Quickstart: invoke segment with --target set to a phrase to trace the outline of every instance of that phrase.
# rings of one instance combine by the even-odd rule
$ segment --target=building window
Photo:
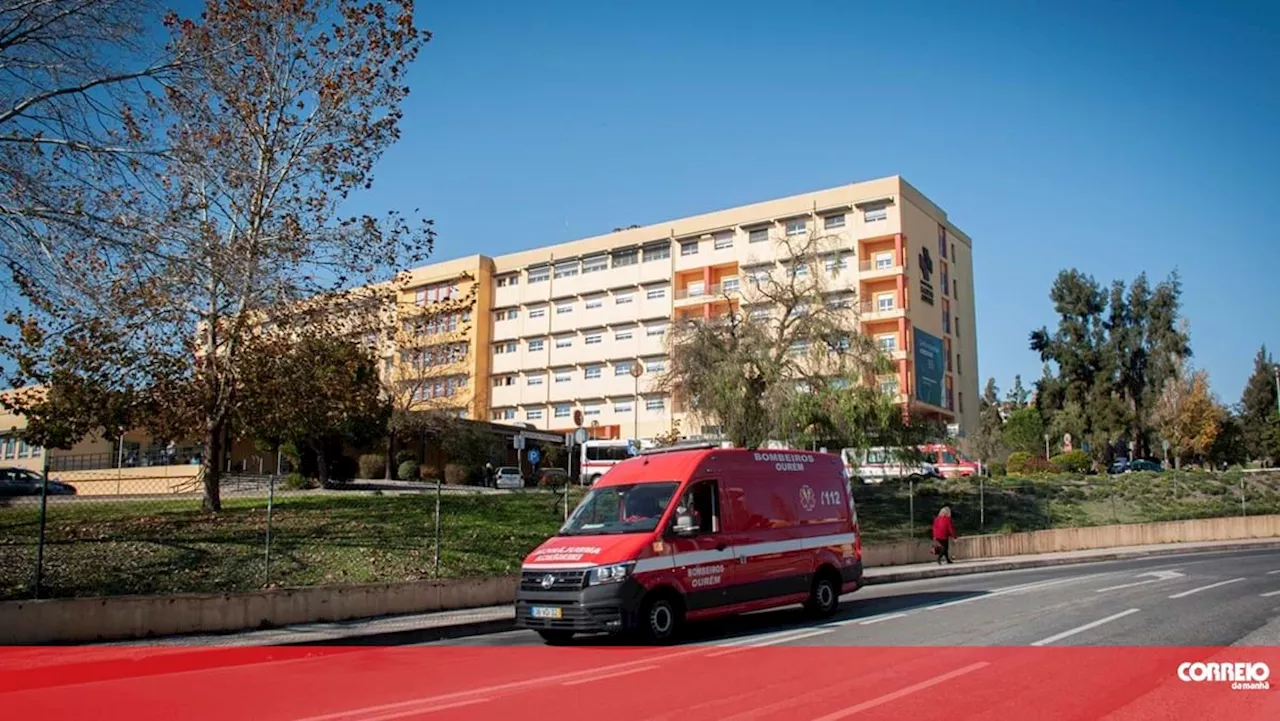
[[[895,305],[895,297],[893,293],[881,293],[876,297],[877,305],[877,309],[879,312],[890,311],[894,309]]]
[[[806,340],[800,340],[791,343],[788,349],[788,352],[793,355],[799,355],[805,353],[809,348],[809,342]]]
[[[633,331],[628,330],[626,331],[620,331],[615,334],[615,341],[627,341],[632,340],[633,336]]]
[[[557,338],[555,341],[555,347],[558,349],[567,348],[572,346],[572,337],[564,337],[562,338]]]
[[[530,409],[526,411],[526,420],[539,420],[543,419],[544,415],[543,409]]]
[[[883,352],[893,354],[897,349],[897,337],[893,334],[887,334],[885,335],[878,336],[877,340],[880,348]]]
[[[785,226],[786,235],[791,236],[804,234],[807,230],[807,219],[800,218],[786,221]]]
[[[865,223],[877,222],[887,220],[887,206],[883,204],[868,206],[863,210],[863,219]]]
[[[531,284],[545,282],[550,279],[550,272],[549,268],[543,267],[542,268],[532,269],[528,270],[528,283]]]
[[[660,398],[658,399],[646,399],[646,410],[651,411],[661,411],[665,409],[665,400]]]
[[[880,381],[880,389],[882,394],[891,397],[895,397],[899,394],[898,381],[895,377],[894,379],[885,379]]]
[[[584,306],[586,310],[590,310],[602,308],[603,304],[603,299],[592,299],[586,301]]]
[[[761,320],[769,318],[770,314],[770,310],[767,308],[757,308],[750,311],[749,318],[753,320]]]
[[[602,374],[602,370],[600,366],[589,366],[584,371],[584,378],[588,380],[601,378]]]
[[[643,258],[644,262],[651,262],[669,259],[671,257],[670,244],[664,244],[660,246],[651,246],[643,249]]]
[[[615,364],[615,376],[622,376],[629,375],[631,371],[632,365],[630,362],[624,362]]]
[[[536,375],[532,375],[528,376],[527,381],[527,385],[532,386],[539,386],[544,384],[545,380],[545,376],[541,374]]]
[[[946,333],[951,333],[951,323],[950,302],[943,298],[942,317],[943,331]]]
[[[497,286],[502,287],[515,286],[519,284],[519,275],[507,275],[505,276],[501,276],[497,278]]]
[[[646,335],[650,337],[661,336],[665,334],[665,326],[654,326],[646,328]]]
[[[797,278],[803,278],[808,276],[809,268],[808,263],[802,263],[794,266],[793,271],[793,276]]]
[[[956,247],[954,243],[952,243],[951,246],[951,255],[953,259],[956,257]]]
[[[565,418],[570,416],[571,412],[571,407],[566,404],[555,405],[554,412],[555,418]]]
[[[583,260],[582,273],[585,274],[607,270],[608,266],[608,260],[607,256],[598,256]]]
[[[734,235],[730,232],[726,232],[722,233],[719,233],[714,236],[714,250],[722,250],[732,248],[734,244]]]
[[[587,345],[599,344],[602,343],[602,334],[593,334],[585,336],[584,343]]]
[[[614,413],[631,413],[633,410],[633,403],[629,401],[625,402],[618,402],[614,404]]]
[[[875,269],[880,270],[888,269],[893,267],[893,252],[882,252],[875,255]]]
[[[768,228],[757,228],[749,230],[748,239],[750,243],[764,242],[768,240]]]
[[[824,266],[826,271],[831,274],[835,274],[847,269],[847,262],[845,258],[838,256],[824,260]]]
[[[655,300],[665,298],[666,294],[666,288],[660,288],[648,290],[646,296],[648,300]]]
[[[554,382],[558,384],[561,383],[567,383],[572,381],[571,373],[566,371],[562,372],[556,372],[554,375]]]
[[[576,262],[557,265],[554,270],[554,278],[558,279],[576,276],[579,274],[579,267]]]
[[[563,304],[556,307],[556,311],[557,315],[560,315],[572,313],[573,308],[571,304]]]
[[[840,214],[836,215],[824,216],[824,229],[833,229],[845,227],[846,221],[844,214]]]
[[[515,409],[499,409],[493,411],[491,414],[491,419],[497,421],[515,419]]]
[[[954,319],[955,327],[955,335],[957,338],[961,337],[961,333],[960,320],[958,316]]]
[[[690,256],[698,253],[698,241],[694,240],[695,241],[689,241],[681,242],[681,256]]]
[[[958,409],[959,413],[963,413],[964,411],[963,392],[958,392],[957,396],[958,400]]]
[[[947,242],[946,227],[942,225],[938,225],[938,255],[945,260],[948,257],[947,252]]]
[[[651,361],[646,363],[645,368],[646,372],[651,373],[661,373],[664,371],[665,365],[663,361]]]
[[[496,388],[515,385],[516,376],[495,376],[493,379],[493,387]]]
[[[616,252],[612,257],[612,266],[615,268],[634,265],[639,262],[638,256],[639,254],[638,250]]]
[[[588,405],[584,407],[583,412],[584,416],[597,416],[601,415],[601,410],[600,406],[596,405]]]
[[[633,296],[630,292],[625,294],[620,294],[615,296],[615,305],[629,304],[633,302]]]
[[[515,353],[517,349],[517,345],[515,341],[509,341],[504,343],[500,343],[495,346],[495,353],[500,354]]]
[[[703,281],[699,280],[699,281],[690,282],[687,286],[687,297],[693,298],[694,297],[698,297],[704,295],[705,291],[705,285]]]
[[[958,299],[958,279],[952,278],[952,297]]]
[[[737,293],[740,289],[740,280],[736,277],[730,277],[724,279],[722,282],[722,291],[727,294],[730,293]]]
[[[529,309],[529,318],[531,319],[542,318],[546,316],[546,308],[544,305],[543,307],[533,308]]]
[[[517,309],[510,309],[508,310],[500,310],[495,312],[495,320],[498,321],[514,320],[518,319],[518,313]]]
[[[529,341],[528,346],[528,352],[538,352],[544,349],[544,339],[536,339]]]
[[[944,261],[940,266],[941,283],[942,291],[945,295],[949,291],[950,287],[948,266]]]
[[[961,374],[964,372],[962,371],[961,356],[958,352],[955,355],[955,365],[957,374]]]

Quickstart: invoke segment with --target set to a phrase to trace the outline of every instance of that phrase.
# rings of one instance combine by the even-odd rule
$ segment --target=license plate
[[[562,609],[559,607],[531,607],[530,612],[531,617],[535,618],[550,619],[562,619]]]

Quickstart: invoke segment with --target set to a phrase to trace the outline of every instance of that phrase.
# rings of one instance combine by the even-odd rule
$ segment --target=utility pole
[[[631,367],[630,373],[633,378],[634,391],[633,402],[633,439],[639,442],[638,425],[638,408],[640,400],[638,389],[639,379],[644,372],[640,359],[636,359],[634,363]]]
[[[1277,412],[1280,413],[1280,364],[1273,365],[1273,369],[1277,392]]]

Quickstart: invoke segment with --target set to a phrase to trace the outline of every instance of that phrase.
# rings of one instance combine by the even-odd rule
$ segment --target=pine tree
[[[1280,437],[1275,431],[1277,424],[1277,394],[1275,374],[1276,366],[1264,344],[1255,356],[1254,370],[1247,382],[1241,398],[1241,410],[1239,420],[1245,447],[1252,458],[1274,460],[1280,457]]]

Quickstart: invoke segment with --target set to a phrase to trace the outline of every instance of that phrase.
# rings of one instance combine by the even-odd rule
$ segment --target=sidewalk
[[[137,645],[179,647],[240,647],[286,645],[393,645],[417,643],[506,631],[514,628],[514,611],[511,605],[340,622],[303,624],[268,630],[259,630],[228,634],[179,636],[156,639],[95,644],[100,647]],[[1280,547],[1280,538],[1242,541],[1225,541],[1137,546],[1029,555],[968,561],[960,559],[950,566],[927,563],[866,569],[864,575],[867,585],[902,582],[963,575],[1195,552],[1248,550]]]

